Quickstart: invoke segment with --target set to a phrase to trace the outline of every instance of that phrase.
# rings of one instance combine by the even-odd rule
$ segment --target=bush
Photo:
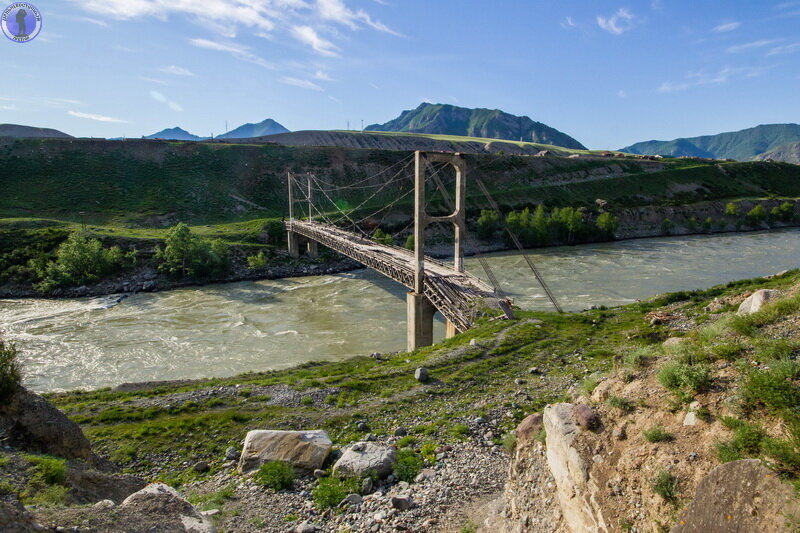
[[[80,233],[73,233],[56,249],[54,261],[42,261],[31,263],[41,281],[35,285],[36,290],[43,292],[48,292],[59,286],[75,286],[92,282],[131,266],[135,263],[135,250],[125,254],[117,245],[106,249],[99,240]]]
[[[761,452],[762,444],[766,436],[765,432],[761,427],[730,417],[722,417],[721,422],[727,427],[733,430],[733,437],[730,441],[717,443],[717,450],[718,458],[723,462],[728,462],[737,460],[748,457],[758,456]]]
[[[411,234],[406,238],[404,245],[405,248],[413,251],[415,248],[415,241],[414,236],[415,235]]]
[[[283,490],[292,488],[294,480],[294,469],[289,463],[282,461],[268,461],[260,466],[253,478],[255,483],[261,486],[268,487],[275,491]]]
[[[607,400],[608,405],[619,410],[623,412],[631,412],[634,410],[634,406],[628,399],[613,395],[611,395]]]
[[[669,218],[667,218],[662,221],[661,226],[661,230],[662,234],[666,235],[670,235],[673,233],[675,225],[674,224]]]
[[[361,489],[361,480],[354,477],[347,478],[330,477],[320,479],[317,486],[312,492],[312,498],[319,509],[325,509],[335,507],[348,495],[352,493],[359,493]]]
[[[29,487],[23,495],[23,503],[28,505],[51,506],[62,506],[66,504],[69,490],[67,487],[59,485],[52,485],[40,488]]]
[[[644,437],[647,441],[652,443],[663,442],[668,442],[674,440],[674,436],[666,431],[663,427],[659,426],[655,426],[649,430],[645,430],[642,432]]]
[[[755,370],[747,374],[741,387],[740,395],[743,408],[750,409],[762,406],[772,413],[777,414],[785,410],[791,410],[800,408],[800,386],[795,382],[800,376],[800,361],[787,359],[771,361],[767,370]]]
[[[417,438],[412,435],[408,435],[399,439],[396,443],[397,449],[412,447],[417,444]]]
[[[758,204],[749,211],[746,216],[747,223],[751,226],[760,226],[767,218],[767,214],[765,208],[760,204]]]
[[[228,267],[228,247],[220,241],[212,241],[192,234],[188,226],[183,223],[179,223],[169,231],[165,240],[165,248],[157,247],[155,251],[155,257],[160,262],[158,269],[178,277],[186,277],[221,275]]]
[[[17,390],[21,383],[22,378],[21,371],[21,366],[18,359],[18,351],[15,345],[11,343],[7,343],[0,339],[0,402],[4,402],[9,397]]]
[[[618,227],[618,218],[611,213],[605,212],[599,215],[595,223],[600,233],[612,239],[615,237],[615,233]]]
[[[387,245],[393,245],[393,237],[390,235],[382,231],[381,228],[377,228],[373,233],[372,237],[374,241],[380,244]]]
[[[627,366],[640,369],[646,367],[656,356],[655,350],[650,347],[645,348],[639,348],[633,350],[624,356],[623,361]]]
[[[679,483],[678,478],[666,471],[661,471],[654,479],[652,483],[653,491],[660,496],[666,501],[673,502],[677,499]]]
[[[704,232],[709,232],[712,230],[714,223],[713,218],[709,217],[708,218],[704,220],[702,224],[702,228]]]
[[[738,216],[740,212],[739,208],[735,202],[730,202],[726,204],[725,209],[725,215],[728,216]]]
[[[499,212],[492,210],[481,210],[481,214],[477,221],[478,228],[477,232],[479,237],[484,240],[490,240],[498,230],[502,228],[502,220]]]
[[[263,250],[257,254],[252,256],[247,256],[247,263],[249,268],[254,269],[262,269],[266,267],[268,262],[267,257]]]
[[[412,483],[423,467],[423,459],[413,451],[408,449],[402,449],[397,452],[397,461],[394,470],[395,476],[402,481]]]
[[[515,431],[510,431],[503,436],[502,441],[502,446],[509,454],[513,454],[516,448],[517,444],[517,436]]]
[[[666,388],[676,392],[687,389],[695,393],[701,393],[706,391],[710,387],[711,381],[711,377],[709,369],[704,365],[690,365],[676,361],[672,361],[665,364],[659,371],[657,376],[660,383]]]

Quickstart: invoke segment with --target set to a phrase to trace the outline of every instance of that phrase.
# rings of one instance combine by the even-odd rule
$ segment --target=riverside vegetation
[[[483,320],[476,328],[439,344],[408,353],[359,357],[342,362],[306,364],[294,369],[242,375],[230,378],[155,384],[45,395],[50,401],[81,426],[96,450],[123,466],[125,472],[151,480],[160,479],[187,492],[194,501],[221,511],[214,519],[223,530],[285,530],[287,521],[311,521],[328,531],[372,520],[354,507],[328,512],[363,482],[335,478],[326,469],[319,480],[307,476],[294,479],[281,464],[267,467],[251,482],[268,488],[253,494],[249,482],[234,473],[226,449],[237,448],[248,429],[326,429],[337,447],[344,448],[353,442],[374,439],[400,448],[394,482],[408,481],[418,507],[385,517],[385,521],[417,530],[436,513],[452,525],[464,524],[463,508],[472,498],[499,490],[499,486],[459,482],[456,474],[485,476],[486,463],[504,470],[503,448],[513,451],[518,443],[508,435],[522,419],[552,403],[610,390],[608,386],[652,379],[672,398],[657,405],[620,390],[608,396],[607,405],[616,412],[614,423],[643,416],[653,421],[640,425],[646,444],[685,449],[686,430],[668,420],[697,400],[701,406],[692,408],[717,439],[691,440],[707,466],[748,457],[761,458],[782,477],[796,483],[800,475],[800,389],[797,356],[800,351],[800,270],[765,279],[743,280],[705,290],[667,294],[622,307],[565,314],[519,311],[514,321]],[[691,500],[694,481],[681,469],[657,474],[641,489],[662,498],[666,506],[654,509],[659,520],[673,519]],[[744,295],[761,288],[781,290],[784,297],[752,315],[736,316],[733,312]],[[34,502],[37,484],[16,477],[5,490]],[[54,523],[85,520],[92,510],[64,514],[44,510],[38,515]],[[431,379],[423,384],[414,378],[414,368],[427,367]],[[437,503],[430,491],[450,487],[451,497]],[[423,468],[432,468],[438,477],[429,482],[417,477]],[[473,489],[464,494],[446,483],[451,481]],[[664,340],[678,336],[683,341],[663,346]],[[266,499],[283,508],[276,514]]]

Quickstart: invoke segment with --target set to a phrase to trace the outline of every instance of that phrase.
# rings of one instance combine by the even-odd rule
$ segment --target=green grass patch
[[[261,465],[253,477],[254,482],[261,486],[270,488],[275,491],[286,490],[291,489],[294,483],[295,476],[294,469],[291,464],[283,461],[269,461]]]

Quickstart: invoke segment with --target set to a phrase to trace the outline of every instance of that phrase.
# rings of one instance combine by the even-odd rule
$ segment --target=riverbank
[[[416,352],[359,357],[340,362],[309,364],[288,370],[245,374],[234,377],[48,395],[48,399],[80,424],[96,450],[121,465],[126,473],[148,480],[162,480],[177,488],[201,509],[209,510],[216,525],[224,530],[285,532],[307,522],[321,532],[405,528],[412,531],[443,531],[476,530],[483,502],[500,492],[506,466],[517,448],[512,430],[530,414],[540,412],[545,405],[590,394],[608,372],[614,376],[607,381],[615,387],[646,382],[664,401],[624,403],[638,392],[614,392],[615,401],[601,402],[600,410],[610,425],[609,409],[629,409],[641,418],[651,411],[672,425],[696,397],[711,413],[698,427],[672,431],[679,437],[656,444],[647,444],[633,425],[617,446],[658,446],[659,458],[679,452],[681,485],[669,502],[660,500],[649,485],[636,486],[650,504],[644,508],[624,507],[613,523],[643,524],[673,516],[690,503],[698,479],[685,472],[687,448],[704,473],[716,463],[714,439],[730,439],[734,434],[719,421],[731,412],[722,398],[735,395],[737,384],[750,374],[729,358],[755,357],[748,348],[734,354],[729,348],[750,343],[748,336],[719,339],[720,329],[713,335],[701,333],[716,323],[727,324],[743,296],[757,289],[788,290],[800,281],[798,270],[780,276],[735,282],[701,291],[668,294],[615,309],[599,309],[561,315],[521,311],[514,321],[485,321],[465,334]],[[316,488],[322,483],[312,475],[300,475],[288,490],[273,491],[236,472],[233,457],[239,451],[241,440],[249,429],[326,430],[336,449],[345,450],[358,441],[409,450],[423,459],[425,473],[402,484],[397,478],[378,481],[364,495],[345,504],[320,505]],[[676,395],[675,414],[668,413],[670,395],[651,376],[666,362],[659,359],[663,342],[672,336],[724,345],[714,352],[712,364],[693,362],[706,368],[713,386],[708,394]],[[48,524],[100,530],[117,511],[57,507],[36,509],[37,518]],[[784,344],[798,321],[794,308],[762,324],[765,334],[785,339],[771,344],[760,337],[752,341],[761,351]],[[555,497],[545,474],[536,488],[547,498]],[[394,507],[392,495],[410,498],[411,508]],[[415,378],[415,368],[426,367],[430,378],[422,383]],[[655,459],[640,471],[644,480],[658,464]],[[321,475],[325,479],[332,463],[324,465]],[[525,494],[516,491],[516,503],[521,504]],[[510,511],[505,518],[525,520]],[[623,491],[635,486],[622,481]],[[708,431],[706,441],[698,433]]]

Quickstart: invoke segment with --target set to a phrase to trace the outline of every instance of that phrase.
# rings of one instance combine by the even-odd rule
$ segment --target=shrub
[[[652,488],[654,492],[660,496],[666,501],[673,502],[677,499],[679,483],[678,478],[666,471],[661,471],[654,479],[652,483]]]
[[[23,503],[29,505],[52,506],[62,506],[66,504],[69,490],[67,487],[60,485],[52,485],[37,489],[30,486],[23,495]]]
[[[740,212],[738,205],[734,202],[730,202],[726,204],[725,209],[725,215],[728,216],[738,216]]]
[[[590,396],[599,383],[599,378],[596,376],[589,376],[584,379],[581,384],[579,388],[582,393],[586,396]]]
[[[669,235],[673,233],[675,225],[674,224],[669,218],[667,218],[662,221],[661,228],[661,230],[662,234]]]
[[[513,454],[516,448],[517,442],[517,437],[516,432],[510,431],[503,436],[502,441],[502,446],[509,454]]]
[[[640,369],[646,367],[649,363],[656,355],[654,348],[646,347],[648,348],[640,348],[632,350],[624,356],[623,361],[627,366]]]
[[[717,443],[717,453],[721,462],[728,462],[748,457],[758,456],[761,451],[762,444],[766,436],[765,432],[761,427],[730,417],[722,417],[721,422],[727,427],[733,430],[733,437],[730,441]]]
[[[415,241],[414,236],[415,235],[411,234],[406,238],[404,245],[405,248],[409,250],[414,250],[415,248]]]
[[[372,237],[374,241],[380,244],[389,245],[393,245],[393,237],[390,235],[384,232],[381,228],[377,228],[373,233]]]
[[[21,383],[22,378],[21,367],[18,357],[18,350],[14,344],[0,340],[0,404],[8,398],[17,390]]]
[[[394,470],[395,476],[402,481],[413,482],[423,467],[423,459],[413,451],[408,449],[402,449],[397,452],[397,461]]]
[[[56,249],[54,261],[35,262],[34,266],[41,281],[35,285],[36,291],[47,292],[59,286],[73,286],[89,283],[131,266],[135,263],[135,250],[125,254],[117,245],[110,248],[104,248],[100,240],[93,238],[81,233],[73,233]]]
[[[465,424],[459,423],[461,424],[456,424],[449,428],[448,432],[455,437],[462,438],[466,437],[469,433],[469,427]]]
[[[674,440],[674,436],[666,431],[663,427],[659,426],[655,426],[649,430],[645,430],[642,432],[644,437],[647,441],[652,443],[663,442],[668,442]]]
[[[417,441],[416,437],[412,435],[408,435],[399,439],[396,443],[397,449],[412,447],[416,445]]]
[[[617,217],[607,211],[599,215],[596,221],[596,225],[601,234],[613,239],[619,223]]]
[[[268,487],[275,491],[289,489],[293,486],[294,478],[294,469],[289,463],[282,461],[268,461],[260,466],[253,478],[255,483],[261,486]]]
[[[709,369],[704,365],[690,365],[676,361],[672,361],[665,364],[659,371],[657,376],[660,383],[666,388],[676,392],[683,389],[687,389],[695,393],[700,393],[705,391],[710,387],[711,381],[711,377]]]
[[[778,413],[788,409],[797,409],[800,405],[800,386],[795,382],[800,376],[800,361],[787,359],[771,361],[767,370],[755,370],[747,374],[741,387],[740,395],[743,407],[748,410],[758,406],[762,406],[772,413]]]
[[[267,257],[263,250],[257,254],[252,256],[247,256],[247,263],[249,268],[254,269],[262,269],[266,267],[268,262]]]
[[[687,222],[687,228],[692,232],[696,231],[696,230],[698,226],[698,221],[696,217],[692,216]]]
[[[192,234],[188,226],[183,223],[179,223],[169,231],[165,240],[165,248],[157,247],[154,254],[159,263],[158,269],[177,277],[219,275],[227,269],[228,263],[228,247],[220,241],[212,241]]]
[[[426,464],[431,465],[436,462],[436,451],[437,447],[436,443],[432,442],[425,442],[420,448],[420,453],[422,457]]]
[[[479,237],[484,240],[490,240],[494,235],[502,226],[501,214],[493,210],[481,210],[481,214],[477,221],[478,228],[477,232]]]
[[[704,232],[709,232],[712,230],[714,223],[713,218],[709,217],[703,221],[702,224],[702,228]]]
[[[348,494],[361,492],[361,480],[354,477],[346,478],[328,477],[320,479],[317,486],[312,492],[312,498],[319,509],[331,508],[337,506]]]
[[[754,226],[758,226],[762,224],[767,218],[767,214],[765,209],[760,203],[751,209],[746,215],[746,219],[749,225]]]

